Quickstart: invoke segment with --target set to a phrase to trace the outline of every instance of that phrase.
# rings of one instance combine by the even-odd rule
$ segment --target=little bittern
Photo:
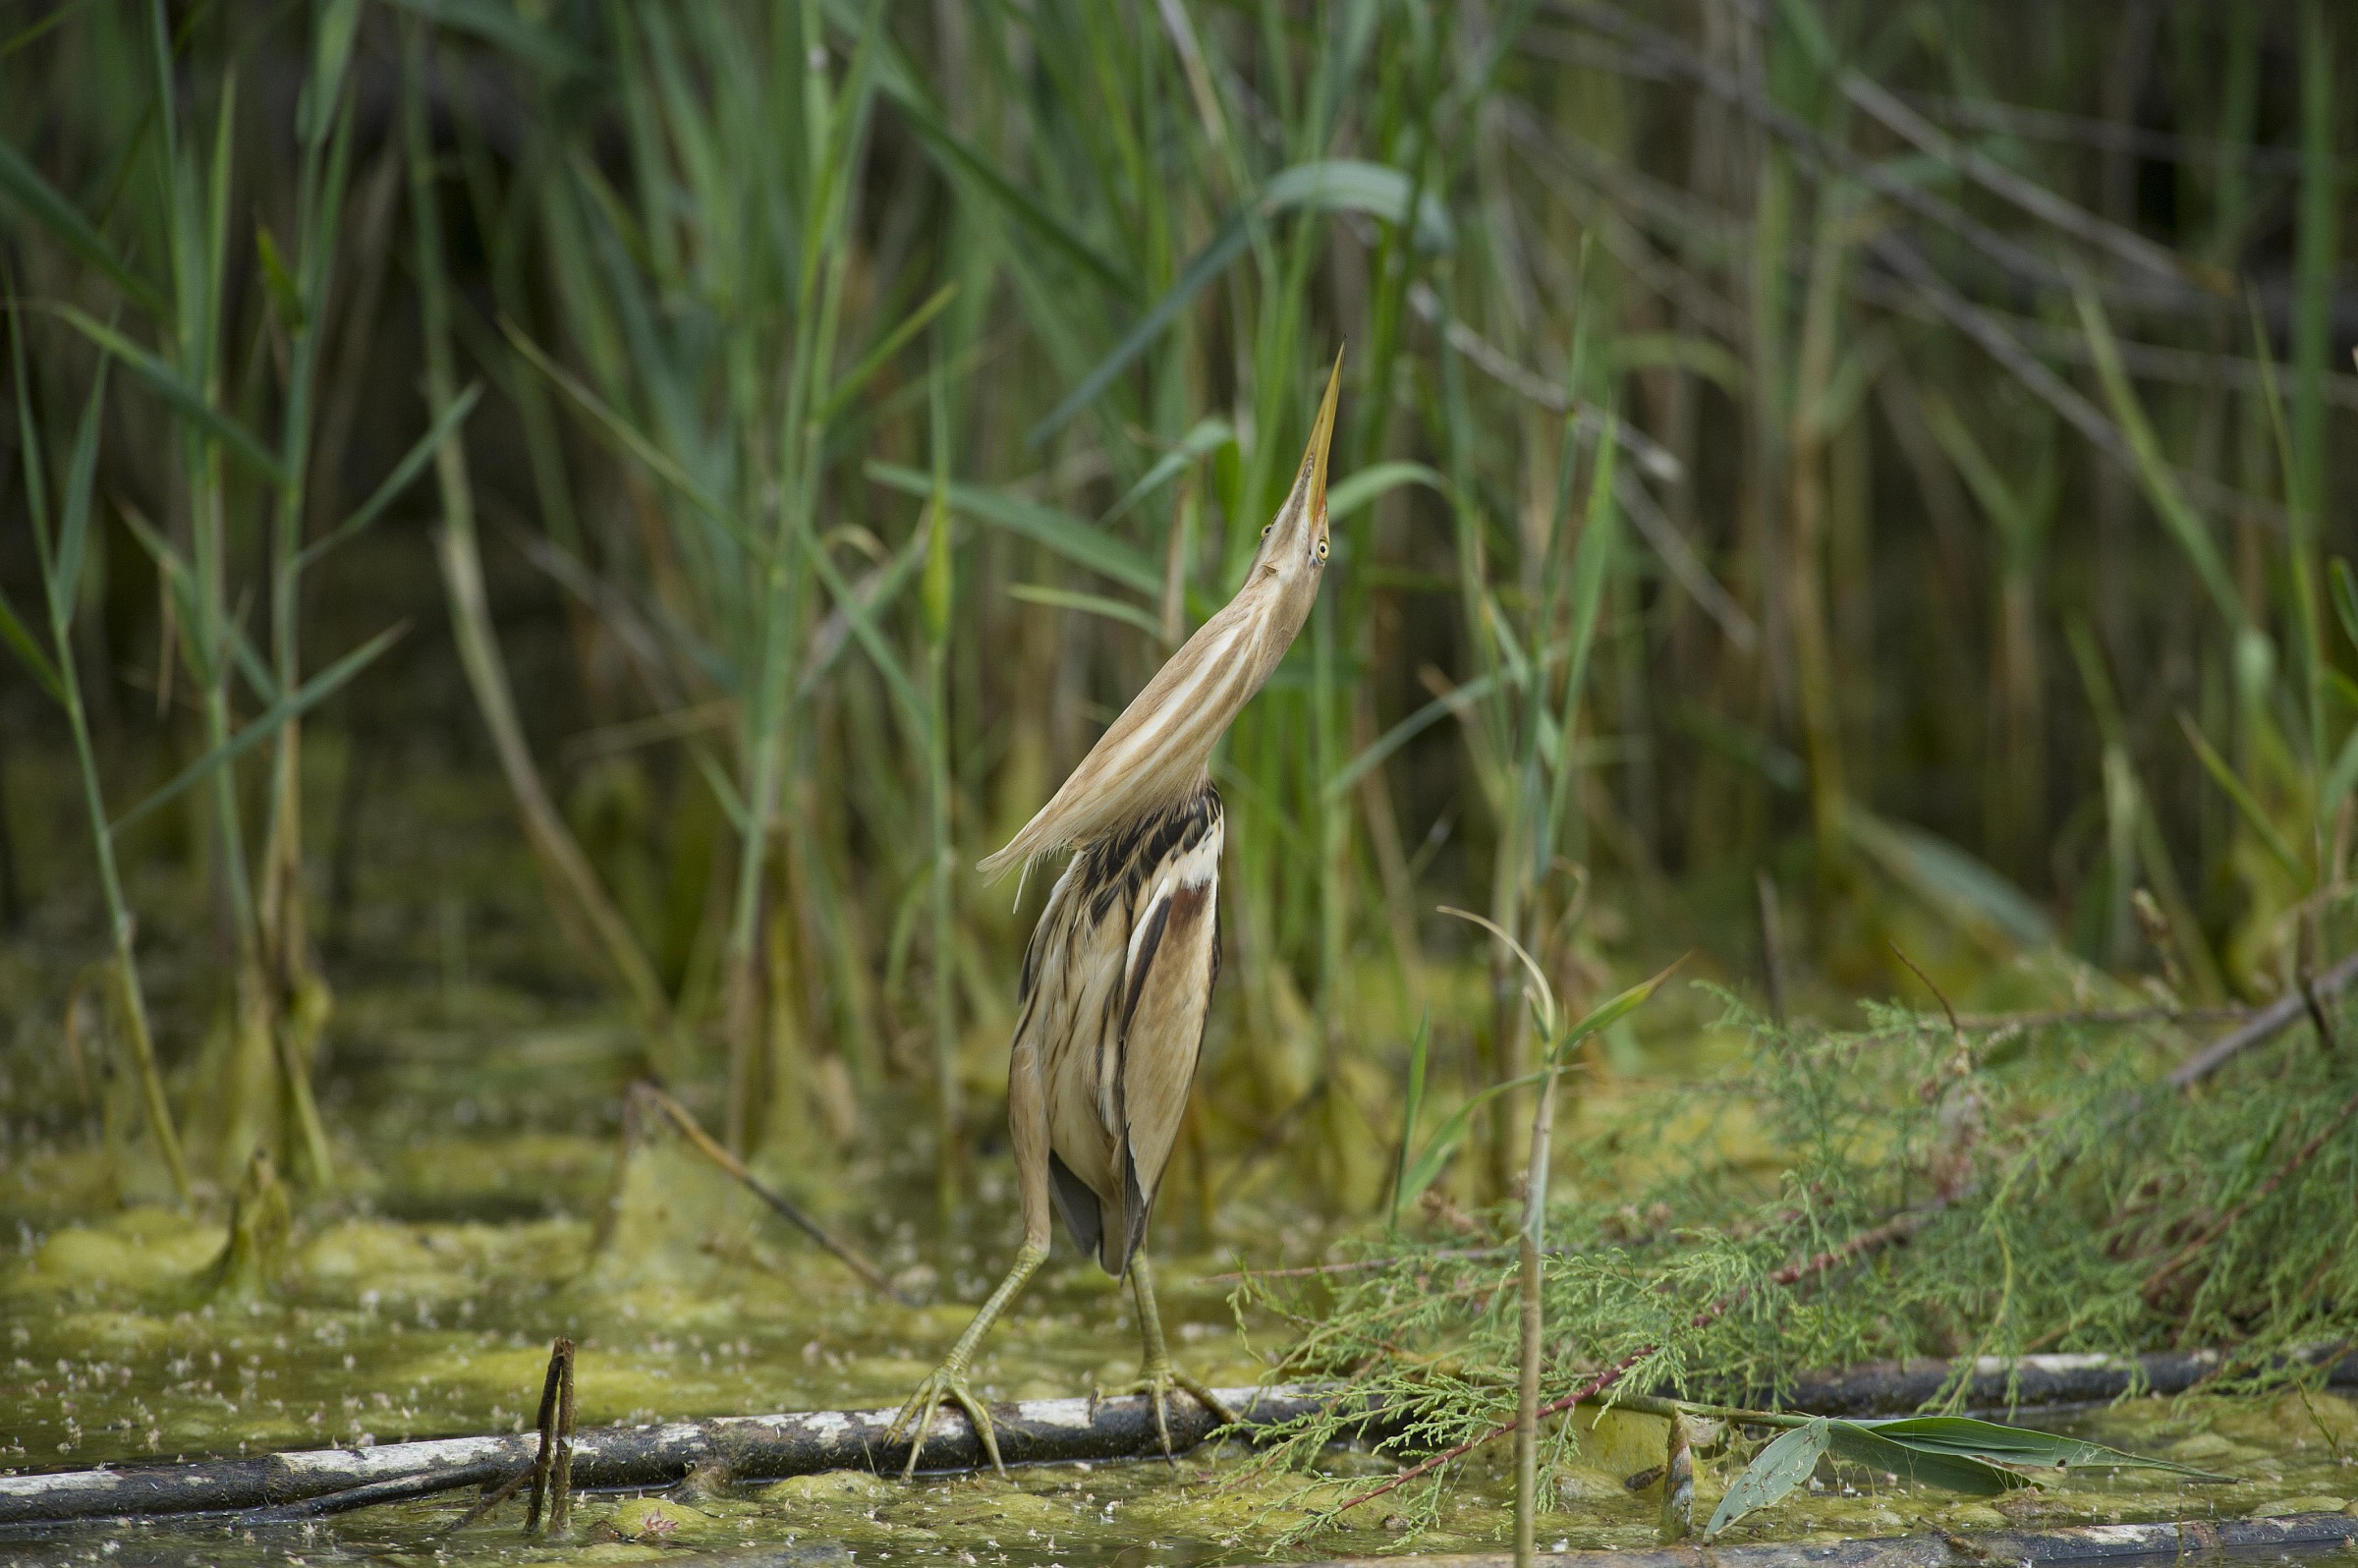
[[[1206,1386],[1172,1367],[1162,1336],[1145,1245],[1150,1211],[1180,1129],[1218,967],[1216,901],[1224,808],[1207,773],[1212,748],[1274,668],[1309,616],[1329,551],[1325,482],[1342,361],[1337,355],[1297,477],[1234,597],[1166,662],[1032,820],[980,868],[992,875],[1069,846],[1077,852],[1054,886],[1023,960],[1010,1070],[1009,1112],[1025,1231],[1016,1262],[942,1362],[898,1414],[890,1439],[914,1426],[910,1473],[944,1400],[965,1410],[994,1467],[1004,1470],[990,1418],[967,1385],[977,1344],[1048,1254],[1051,1205],[1078,1247],[1134,1289],[1143,1340],[1141,1390],[1151,1399],[1165,1454],[1171,1450],[1165,1404],[1174,1387],[1233,1420]]]

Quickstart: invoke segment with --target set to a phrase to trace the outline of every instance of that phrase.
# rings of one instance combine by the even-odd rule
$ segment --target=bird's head
[[[1238,597],[1268,595],[1276,600],[1278,616],[1291,615],[1286,642],[1306,618],[1330,553],[1327,506],[1328,460],[1336,413],[1342,356],[1338,352],[1292,488],[1272,521],[1262,530],[1262,539]]]
[[[994,876],[1040,854],[1095,839],[1182,799],[1201,784],[1217,740],[1274,669],[1310,614],[1330,550],[1327,511],[1327,468],[1337,405],[1341,357],[1337,354],[1292,491],[1266,528],[1248,573],[1230,602],[1202,626],[1142,690],[1051,798],[1009,843],[980,865],[983,873]]]

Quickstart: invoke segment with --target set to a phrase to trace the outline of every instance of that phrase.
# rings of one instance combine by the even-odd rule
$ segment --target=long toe
[[[1166,1380],[1157,1379],[1151,1382],[1148,1391],[1154,1417],[1161,1451],[1166,1463],[1175,1466],[1175,1457],[1169,1426],[1167,1409],[1169,1384]]]
[[[1173,1381],[1188,1393],[1208,1412],[1217,1417],[1221,1425],[1236,1425],[1241,1419],[1239,1413],[1199,1379],[1175,1371],[1172,1375]]]
[[[954,1396],[969,1418],[983,1452],[995,1472],[1003,1479],[1006,1473],[995,1434],[994,1425],[984,1406],[975,1398],[962,1381],[953,1385]]]
[[[903,1471],[904,1480],[913,1477],[922,1449],[938,1416],[940,1391],[929,1382],[922,1394],[924,1409],[918,1417]]]

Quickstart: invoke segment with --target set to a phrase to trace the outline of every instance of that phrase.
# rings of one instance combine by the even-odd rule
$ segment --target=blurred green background
[[[2358,765],[2358,602],[2344,569],[2358,308],[2345,243],[2358,19],[2331,4],[1818,0],[937,4],[18,0],[0,8],[0,257],[12,306],[0,487],[0,794],[10,1164],[92,1156],[55,1193],[226,1191],[258,1146],[305,1191],[333,1192],[386,1166],[370,1107],[606,1128],[628,1076],[658,1075],[758,1167],[812,1184],[843,1153],[897,1150],[954,1204],[969,1161],[1003,1143],[999,1097],[1019,949],[1040,899],[973,874],[1235,580],[1291,476],[1325,365],[1346,342],[1332,567],[1314,620],[1216,763],[1229,811],[1223,984],[1176,1191],[1198,1219],[1249,1179],[1365,1213],[1390,1171],[1409,1038],[1430,1010],[1437,1098],[1519,1072],[1532,1048],[1514,969],[1434,906],[1469,906],[1522,935],[1576,1012],[1678,956],[1773,1009],[1839,1019],[1860,993],[1930,1003],[1910,960],[1962,1009],[2107,1005],[2180,1014],[2271,997],[2339,953]],[[1606,1075],[1672,1076],[1714,1047],[1673,996],[1604,1042]],[[1502,1119],[1452,1181],[1494,1198],[1511,1174]],[[463,1025],[464,1048],[400,1046]]]

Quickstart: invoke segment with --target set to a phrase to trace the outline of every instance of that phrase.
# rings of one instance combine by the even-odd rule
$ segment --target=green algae
[[[204,1288],[235,1248],[227,1199],[193,1215],[154,1205],[121,1207],[75,1149],[42,1151],[8,1170],[0,1204],[16,1221],[17,1245],[0,1258],[0,1469],[50,1468],[526,1428],[552,1336],[578,1341],[580,1424],[894,1404],[925,1373],[993,1283],[1018,1240],[1005,1155],[980,1160],[972,1203],[942,1225],[920,1162],[769,1173],[877,1260],[919,1306],[883,1302],[672,1138],[647,1137],[623,1161],[596,1120],[604,1035],[552,1029],[545,1052],[579,1067],[526,1121],[448,1035],[429,1051],[440,1094],[475,1106],[467,1118],[421,1114],[420,1070],[395,1051],[340,1132],[352,1146],[347,1191],[297,1212],[276,1260],[236,1291]],[[1392,1472],[1391,1461],[1358,1449],[1327,1450],[1307,1470],[1261,1473],[1233,1448],[1160,1464],[1040,1466],[1011,1475],[898,1479],[844,1473],[763,1484],[710,1479],[664,1495],[579,1498],[569,1542],[525,1543],[520,1502],[450,1535],[472,1498],[459,1495],[249,1533],[192,1521],[61,1537],[60,1558],[115,1541],[117,1560],[383,1560],[636,1562],[753,1547],[815,1563],[939,1560],[1025,1565],[1207,1561],[1497,1547],[1508,1531],[1506,1450],[1477,1451],[1430,1516],[1398,1492],[1327,1518]],[[2141,1402],[2039,1423],[2238,1476],[2227,1487],[2155,1476],[2072,1474],[1995,1502],[1913,1489],[1828,1467],[1805,1492],[1732,1530],[1733,1541],[2250,1514],[2346,1504],[2358,1490],[2358,1409],[2339,1394]],[[1160,1271],[1174,1348],[1197,1373],[1221,1384],[1255,1381],[1283,1325],[1229,1306],[1229,1269],[1322,1255],[1332,1233],[1272,1198],[1223,1201],[1217,1250],[1171,1245]],[[1128,1298],[1091,1264],[1059,1252],[982,1351],[977,1382],[993,1399],[1067,1395],[1127,1382],[1138,1359]],[[1656,1541],[1659,1485],[1628,1484],[1661,1463],[1665,1425],[1648,1414],[1582,1410],[1571,1419],[1576,1445],[1547,1479],[1541,1543],[1634,1549]],[[1698,1431],[1697,1505],[1706,1514],[1746,1458],[1747,1444]],[[1175,1211],[1163,1227],[1176,1244],[1191,1231]],[[1696,1130],[1745,1156],[1746,1140]]]

